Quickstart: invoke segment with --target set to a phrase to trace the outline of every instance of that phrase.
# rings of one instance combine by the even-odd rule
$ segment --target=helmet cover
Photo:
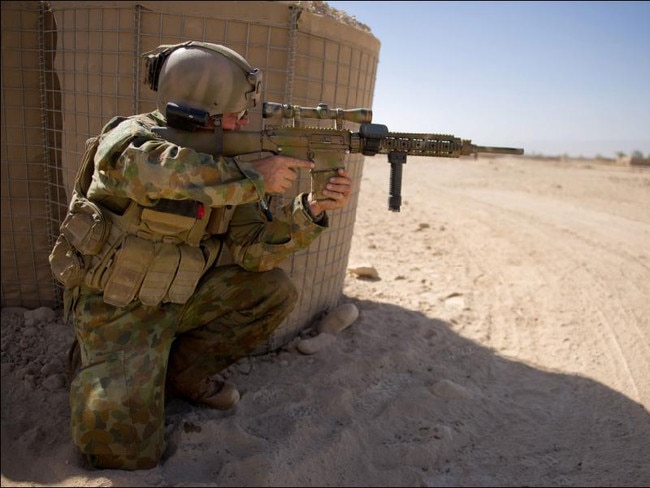
[[[233,50],[224,46],[210,43],[192,41],[172,46],[161,46],[151,53],[147,53],[147,76],[144,82],[157,92],[157,108],[164,115],[168,102],[193,109],[205,111],[211,115],[238,112],[255,107],[259,101],[261,94],[261,70],[252,67],[243,57]]]

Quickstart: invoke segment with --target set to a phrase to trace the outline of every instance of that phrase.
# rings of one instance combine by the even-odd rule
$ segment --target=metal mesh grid
[[[312,106],[324,102],[335,108],[371,107],[380,44],[370,35],[334,21],[296,10],[293,2],[122,2],[16,2],[21,8],[3,8],[3,67],[34,77],[33,88],[20,78],[3,75],[2,109],[3,137],[3,163],[3,220],[2,233],[3,263],[3,305],[40,306],[60,303],[60,292],[52,279],[47,258],[67,206],[67,200],[87,138],[96,135],[111,117],[154,110],[156,95],[141,82],[142,54],[162,44],[173,44],[192,39],[224,44],[239,52],[264,73],[264,100]],[[331,213],[331,228],[308,249],[293,256],[284,265],[302,294],[298,304],[270,341],[268,348],[280,346],[313,320],[339,302],[354,225],[358,192],[363,168],[363,156],[351,154],[348,164],[356,188],[347,209]],[[19,256],[18,249],[27,247],[22,239],[34,240],[38,234],[44,242],[31,245],[33,252],[25,252],[31,262],[22,261],[7,269],[4,256]],[[310,188],[308,174],[302,174],[286,198],[275,198],[275,206]],[[5,18],[8,11],[25,18],[6,31]],[[259,130],[263,124],[260,114],[252,110],[250,130]],[[6,54],[5,35],[14,42],[16,56]],[[31,89],[36,94],[21,102],[16,92]],[[25,20],[31,23],[36,46],[26,34]],[[25,200],[19,211],[13,206],[18,199]],[[32,173],[27,175],[30,161],[35,161]],[[327,122],[311,121],[322,126]],[[29,276],[18,274],[25,269]]]
[[[60,117],[60,107],[57,103],[57,79],[52,73],[52,14],[39,2],[2,2],[2,154],[2,303],[35,308],[41,305],[52,305],[55,301],[55,287],[47,259],[52,245],[50,238],[55,220],[53,203],[57,196],[50,183],[56,175],[51,174],[48,162],[58,157],[56,147],[60,145],[60,134],[53,129]]]

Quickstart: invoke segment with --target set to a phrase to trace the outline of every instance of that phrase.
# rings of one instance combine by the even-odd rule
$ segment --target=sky
[[[484,146],[523,147],[526,154],[615,158],[620,152],[630,156],[635,150],[650,158],[650,2],[552,1],[539,2],[353,1],[328,1],[329,6],[343,11],[368,26],[381,43],[373,103],[373,122],[387,125],[391,132],[418,132],[451,134]]]

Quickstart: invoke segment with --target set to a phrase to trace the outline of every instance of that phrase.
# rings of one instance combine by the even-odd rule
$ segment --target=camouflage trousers
[[[70,398],[72,439],[95,467],[132,470],[154,468],[158,463],[165,449],[164,430],[165,386],[167,373],[180,377],[201,379],[218,373],[234,362],[258,349],[294,307],[297,300],[296,288],[284,271],[278,269],[262,272],[249,272],[236,265],[214,268],[203,277],[192,297],[183,305],[166,303],[155,307],[142,306],[138,300],[121,309],[104,303],[101,294],[81,293],[74,307],[74,324],[76,337],[80,345],[82,367],[71,383]]]

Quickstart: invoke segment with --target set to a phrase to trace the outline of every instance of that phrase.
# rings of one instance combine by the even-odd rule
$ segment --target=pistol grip
[[[311,191],[315,200],[326,200],[331,199],[323,194],[323,191],[328,183],[330,178],[338,175],[338,168],[329,168],[331,169],[319,170],[311,170]]]

